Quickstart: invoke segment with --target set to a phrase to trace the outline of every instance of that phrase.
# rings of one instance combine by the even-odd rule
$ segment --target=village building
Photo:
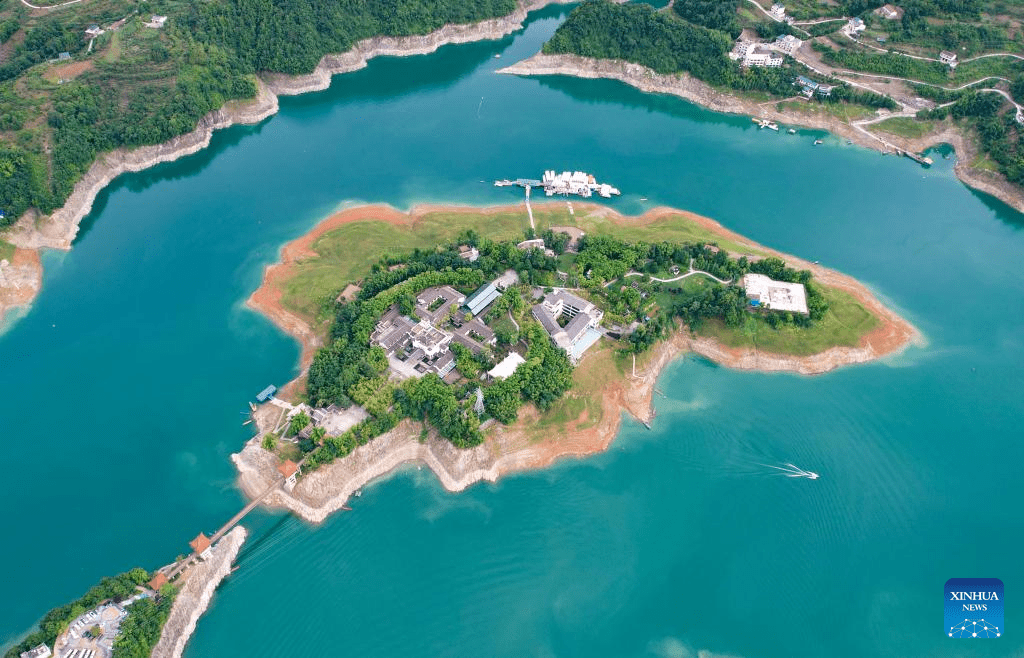
[[[93,24],[88,27],[85,31],[86,38],[93,39],[103,34],[104,30],[97,25]]]
[[[939,58],[942,63],[948,65],[952,68],[956,67],[958,63],[957,60],[957,56],[955,52],[947,51],[944,50],[940,52]]]
[[[482,286],[466,299],[465,306],[472,315],[476,316],[480,314],[494,301],[500,296],[500,292],[495,284],[492,282]]]
[[[827,97],[831,96],[831,94],[835,87],[834,85],[819,84],[816,93],[820,96]]]
[[[200,559],[206,560],[212,555],[211,544],[210,540],[201,532],[196,538],[189,543],[190,546]]]
[[[423,320],[410,329],[409,334],[414,350],[421,350],[427,359],[431,359],[448,350],[453,334],[437,329],[427,321]]]
[[[71,56],[69,52],[60,52],[58,55],[58,61],[67,61],[71,59]]]
[[[296,483],[299,470],[299,468],[297,464],[289,459],[278,466],[278,471],[284,476],[285,480],[284,489],[289,492],[293,490]]]
[[[20,654],[20,658],[49,658],[52,654],[50,648],[45,644],[40,644],[28,651],[22,652]]]
[[[168,16],[156,15],[152,15],[149,22],[144,24],[151,28],[158,29],[162,28],[165,24],[167,20]]]
[[[784,60],[784,56],[776,52],[765,46],[758,45],[748,50],[742,63],[746,66],[765,67],[777,67],[781,66]]]
[[[887,20],[901,20],[903,15],[904,10],[891,4],[886,4],[874,11],[876,14]]]
[[[453,313],[452,308],[458,309],[466,300],[466,296],[449,286],[437,286],[425,289],[417,295],[417,304],[416,315],[422,319],[426,319],[438,326],[443,325],[447,318]]]
[[[773,45],[779,51],[791,54],[797,50],[802,46],[803,41],[792,35],[788,34],[777,37]]]
[[[154,576],[148,583],[149,588],[155,592],[159,592],[162,587],[168,583],[168,579],[163,572],[158,571]]]
[[[866,25],[862,19],[858,17],[855,17],[850,19],[846,27],[846,29],[851,36],[858,34],[866,29]]]
[[[765,275],[753,273],[749,273],[744,276],[742,281],[745,292],[752,306],[777,311],[784,311],[804,314],[808,313],[805,288],[803,284],[776,281]]]
[[[519,354],[515,352],[510,352],[505,358],[487,373],[490,378],[498,380],[502,380],[512,375],[521,364],[525,363],[525,359]]]
[[[583,353],[599,339],[602,334],[597,329],[605,314],[592,303],[564,290],[556,290],[545,298],[542,303],[535,305],[532,310],[532,314],[541,324],[558,347],[565,350],[573,362],[577,361]],[[567,320],[564,326],[559,322],[560,317]]]
[[[781,3],[774,3],[771,8],[770,12],[772,16],[778,19],[784,19],[786,12],[785,6]]]
[[[479,257],[479,252],[476,247],[468,245],[461,245],[458,247],[459,257],[470,262],[475,262]]]

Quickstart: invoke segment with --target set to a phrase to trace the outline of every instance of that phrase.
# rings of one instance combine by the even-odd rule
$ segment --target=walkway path
[[[35,9],[53,9],[68,5],[75,4],[84,0],[69,0],[69,1],[54,5],[46,5],[40,6],[34,5],[30,3],[26,0],[21,0],[22,4],[30,8]]]
[[[732,279],[728,280],[723,280],[710,273],[703,271],[690,269],[687,273],[672,278],[666,279],[651,276],[650,279],[657,282],[666,283],[675,282],[694,275],[703,275],[708,277],[723,285],[727,285],[732,283]],[[637,272],[629,272],[624,275],[626,277],[634,277],[645,276],[643,273]]]

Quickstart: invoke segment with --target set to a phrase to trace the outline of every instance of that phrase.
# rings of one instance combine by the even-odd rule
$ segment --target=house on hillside
[[[797,50],[802,46],[803,41],[796,37],[790,34],[778,36],[773,45],[775,49],[788,54],[791,54]]]
[[[786,11],[785,6],[781,3],[774,3],[771,8],[770,12],[773,17],[780,20],[785,18]]]
[[[940,62],[947,65],[951,68],[955,68],[958,64],[957,60],[957,56],[955,52],[948,51],[942,50],[939,56]]]
[[[866,29],[866,25],[862,19],[858,17],[854,17],[849,20],[846,29],[851,36],[854,36],[862,32]]]
[[[479,257],[479,252],[476,247],[468,245],[460,245],[458,248],[460,258],[469,262],[475,262]]]
[[[85,31],[85,36],[89,39],[93,39],[103,34],[104,30],[97,25],[92,23]]]
[[[152,15],[150,21],[144,24],[151,28],[158,29],[162,28],[165,24],[167,20],[168,16],[156,15]]]
[[[893,20],[893,21],[902,19],[904,10],[891,4],[886,4],[874,11],[876,14],[887,20]]]
[[[780,67],[784,60],[784,56],[764,46],[757,45],[748,51],[743,61],[744,66],[767,67]]]

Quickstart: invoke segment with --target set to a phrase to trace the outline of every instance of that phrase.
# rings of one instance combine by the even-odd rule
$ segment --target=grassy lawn
[[[398,255],[419,247],[442,244],[453,240],[466,229],[473,229],[492,240],[522,239],[529,224],[524,210],[496,213],[445,212],[429,213],[419,218],[411,230],[405,226],[397,226],[381,221],[360,221],[344,225],[319,237],[311,247],[320,257],[298,262],[294,275],[282,285],[284,306],[308,317],[317,318],[345,285],[366,275],[370,266],[386,254]],[[722,239],[682,214],[670,215],[643,225],[621,226],[600,215],[586,214],[578,210],[575,216],[570,215],[562,203],[534,209],[534,217],[539,231],[553,225],[576,226],[591,234],[613,234],[621,238],[635,241],[712,242],[735,253],[765,255],[763,251]],[[575,256],[562,255],[566,262]]]
[[[970,164],[971,168],[974,168],[999,173],[999,165],[986,154],[980,154]]]
[[[919,138],[929,133],[934,127],[933,123],[925,121],[921,121],[911,117],[894,117],[873,125],[873,128],[895,135],[910,138]]]
[[[872,315],[849,294],[835,289],[822,288],[822,292],[829,301],[830,309],[825,318],[810,328],[785,327],[775,330],[761,318],[750,315],[743,326],[734,328],[725,326],[719,319],[710,321],[697,333],[713,337],[729,347],[755,348],[767,352],[800,356],[816,354],[834,346],[856,346],[860,338],[878,325],[878,319]]]
[[[616,355],[614,343],[607,339],[603,339],[588,351],[581,364],[573,372],[574,385],[567,394],[549,408],[531,428],[531,437],[537,441],[551,436],[550,429],[575,421],[586,411],[587,419],[575,426],[578,430],[594,426],[602,420],[603,412],[601,401],[601,393],[608,382],[618,380],[625,376],[628,359],[624,359]]]
[[[10,261],[13,256],[15,249],[13,245],[2,240],[0,240],[0,260],[6,260]]]

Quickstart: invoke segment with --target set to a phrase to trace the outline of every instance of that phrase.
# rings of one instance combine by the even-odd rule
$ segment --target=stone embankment
[[[622,82],[645,92],[673,95],[715,111],[761,117],[777,122],[823,130],[875,150],[886,150],[879,140],[856,129],[847,122],[828,114],[818,115],[789,110],[778,111],[776,102],[758,103],[721,92],[686,74],[660,74],[642,65],[618,60],[603,60],[571,55],[550,55],[539,54],[501,69],[497,73],[531,76],[540,75],[560,75],[591,79],[610,79]],[[959,179],[969,186],[995,197],[1024,213],[1024,192],[998,174],[974,168],[969,165],[977,154],[977,147],[954,126],[946,126],[939,132],[913,140],[885,134],[886,141],[906,151],[919,152],[937,144],[950,143],[959,156],[955,171]]]
[[[160,639],[151,654],[151,658],[180,658],[198,620],[208,607],[214,592],[223,579],[230,573],[232,564],[246,538],[246,531],[242,526],[238,526],[225,535],[213,548],[211,557],[187,570],[178,584],[181,588],[173,604],[169,617],[163,628]]]

